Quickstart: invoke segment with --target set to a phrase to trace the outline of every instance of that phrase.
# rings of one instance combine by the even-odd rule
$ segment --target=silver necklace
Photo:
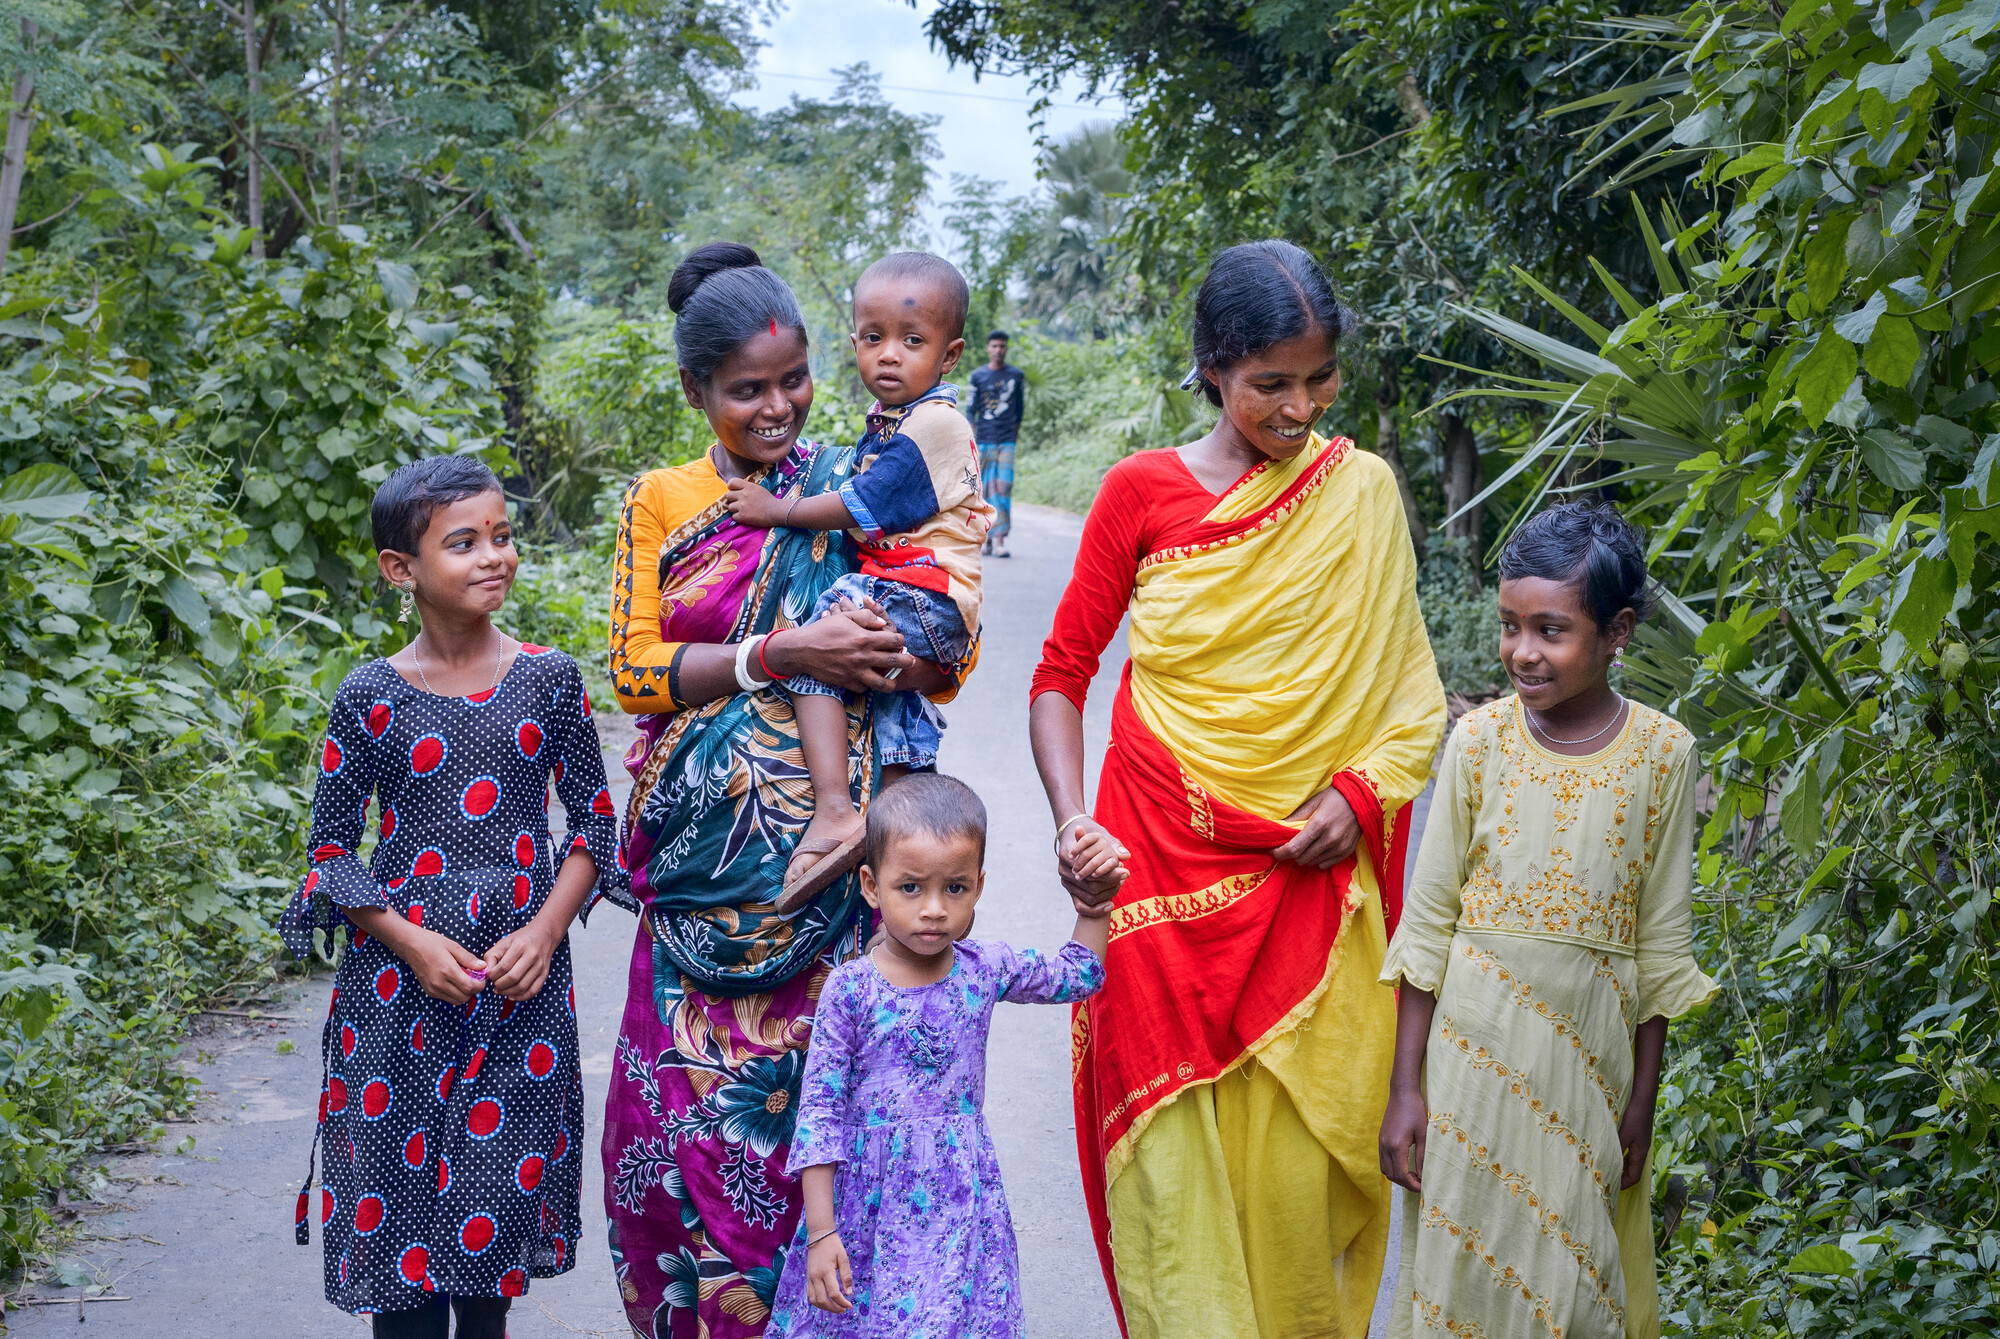
[[[501,668],[505,658],[505,639],[503,635],[497,655],[493,680],[487,691],[490,692],[497,687],[501,679]],[[414,640],[410,645],[413,664],[419,673],[420,681],[425,691],[433,695],[439,695],[429,688],[428,681],[415,648]]]
[[[1626,708],[1626,701],[1619,695],[1619,706],[1605,726],[1587,736],[1577,739],[1560,739],[1549,733],[1545,726],[1536,720],[1532,710],[1525,709],[1529,722],[1546,742],[1568,746],[1587,743],[1593,741],[1608,731],[1622,719]]]

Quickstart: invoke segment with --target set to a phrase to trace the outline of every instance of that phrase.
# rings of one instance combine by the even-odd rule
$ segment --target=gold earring
[[[415,600],[414,596],[415,586],[414,580],[404,582],[400,585],[401,595],[398,622],[404,624],[408,623],[415,608]]]

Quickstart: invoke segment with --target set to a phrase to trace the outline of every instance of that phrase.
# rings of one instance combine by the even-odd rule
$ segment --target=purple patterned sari
[[[852,876],[782,918],[773,909],[787,857],[810,817],[812,798],[787,695],[765,690],[643,718],[643,737],[626,759],[636,781],[622,834],[640,920],[606,1110],[603,1150],[611,1252],[629,1321],[643,1339],[740,1339],[763,1335],[779,1273],[802,1208],[797,1180],[785,1173],[815,1003],[830,969],[860,952],[870,919]],[[805,619],[820,591],[850,567],[843,536],[739,526],[717,503],[683,524],[661,545],[662,637],[675,642],[729,643]],[[851,451],[802,444],[763,479],[775,493],[836,490],[851,470]],[[864,695],[850,715],[850,782],[857,801],[879,783]]]

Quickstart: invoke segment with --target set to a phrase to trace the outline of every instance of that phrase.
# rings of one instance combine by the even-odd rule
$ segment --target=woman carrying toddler
[[[610,661],[618,705],[636,715],[642,736],[625,760],[635,780],[624,832],[638,925],[607,1101],[603,1152],[612,1262],[629,1322],[638,1335],[746,1339],[763,1334],[778,1273],[803,1207],[798,1179],[785,1171],[806,1047],[826,974],[863,948],[871,916],[852,873],[787,912],[777,908],[787,861],[815,811],[790,693],[767,691],[775,678],[803,675],[854,693],[821,795],[849,812],[881,784],[867,694],[907,689],[949,698],[957,683],[933,662],[915,658],[875,608],[850,606],[801,626],[826,589],[854,566],[846,535],[744,526],[724,504],[733,480],[809,501],[839,490],[852,474],[853,450],[804,435],[815,396],[804,317],[791,290],[745,246],[715,242],[695,249],[675,271],[669,291],[683,392],[715,435],[697,459],[644,473],[629,487],[620,519],[610,610]]]

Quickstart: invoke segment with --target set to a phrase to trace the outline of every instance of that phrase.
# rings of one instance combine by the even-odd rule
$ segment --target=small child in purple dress
[[[1053,960],[999,943],[966,940],[984,881],[985,809],[973,791],[953,778],[919,772],[886,787],[869,806],[861,889],[881,916],[883,936],[868,953],[833,970],[818,1002],[788,1170],[802,1176],[805,1211],[774,1296],[768,1335],[1012,1339],[1025,1333],[1014,1235],[983,1106],[987,1031],[996,1002],[1066,1003],[1084,999],[1102,987],[1109,917],[1080,910],[1073,937]]]

